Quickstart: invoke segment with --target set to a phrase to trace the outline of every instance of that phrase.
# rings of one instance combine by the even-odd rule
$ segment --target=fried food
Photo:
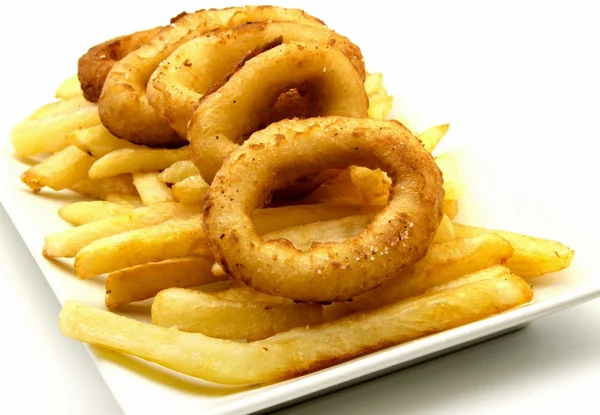
[[[296,328],[256,342],[244,343],[211,338],[198,333],[188,333],[144,323],[72,301],[66,302],[59,316],[59,326],[65,336],[81,341],[136,356],[188,375],[223,384],[246,384],[270,382],[287,379],[340,363],[352,358],[483,319],[506,311],[531,301],[533,294],[531,288],[521,277],[511,275],[504,278],[483,280],[402,301],[367,312],[354,314],[332,322],[314,326]]]
[[[174,328],[187,332],[201,333],[207,336],[222,339],[257,341],[297,327],[302,327],[322,323],[322,306],[316,303],[306,304],[298,304],[290,300],[263,294],[239,284],[235,289],[206,293],[196,290],[173,288],[158,293],[152,304],[152,321],[155,325]]]
[[[385,119],[393,107],[393,97],[388,94],[383,82],[383,75],[380,73],[366,73],[365,88],[369,101],[369,105],[368,116],[377,119]]]
[[[177,183],[172,186],[172,194],[176,201],[183,203],[202,203],[204,199],[205,194],[209,187],[207,183],[202,178],[200,175],[193,175]]]
[[[238,147],[240,143],[256,131],[276,120],[269,119],[270,108],[279,95],[294,87],[301,89],[310,96],[311,108],[310,117],[337,115],[352,117],[367,117],[368,101],[361,78],[345,55],[333,47],[289,42],[268,50],[255,59],[249,61],[222,86],[212,94],[204,96],[188,125],[188,139],[190,143],[191,155],[203,178],[210,184],[221,166],[224,158]],[[325,165],[322,169],[334,167]],[[266,84],[263,79],[270,79]]]
[[[128,148],[140,148],[126,140],[123,140],[113,136],[102,124],[88,128],[80,129],[74,131],[67,136],[67,140],[72,144],[89,153],[94,157],[100,158],[119,149]]]
[[[431,127],[422,132],[418,136],[422,142],[425,148],[431,153],[435,150],[440,141],[445,137],[449,129],[450,125],[448,124],[444,124]]]
[[[187,178],[192,176],[199,175],[199,171],[195,165],[191,160],[184,160],[175,163],[162,171],[159,175],[159,179],[165,183],[173,184],[181,181]]]
[[[87,178],[71,186],[70,189],[85,196],[95,199],[105,200],[109,195],[114,194],[137,195],[138,194],[137,190],[133,184],[132,175],[120,175],[116,176],[97,180]]]
[[[398,122],[333,116],[300,120],[285,120],[271,125],[256,133],[227,159],[206,195],[204,213],[204,229],[208,242],[217,262],[229,276],[261,292],[307,302],[342,301],[365,292],[392,278],[404,268],[420,260],[426,253],[441,220],[444,194],[440,172],[432,157],[415,137]],[[392,181],[391,195],[387,206],[380,211],[366,230],[342,243],[314,244],[308,252],[300,252],[285,240],[262,241],[252,226],[251,212],[268,200],[269,193],[279,185],[327,167],[345,168],[350,165],[363,165],[372,168],[383,167]],[[389,255],[382,257],[375,253],[389,249]],[[336,136],[336,141],[323,136]],[[259,164],[260,170],[251,167]]]
[[[163,28],[160,33],[138,49],[131,52],[112,67],[105,81],[98,103],[99,114],[102,122],[113,135],[135,143],[151,146],[178,146],[187,143],[167,123],[162,120],[150,105],[146,93],[146,88],[152,74],[160,64],[182,43],[209,31],[221,28],[228,28],[253,22],[280,21],[291,21],[311,25],[325,25],[321,21],[300,10],[269,6],[247,6],[221,9],[200,10],[194,13],[184,13],[171,20],[171,24]]]
[[[509,241],[514,249],[514,254],[506,263],[512,272],[524,277],[538,277],[543,275],[560,271],[570,266],[574,256],[575,251],[561,243],[556,241],[524,235],[508,231],[487,229],[455,223],[454,226],[458,237],[468,237],[490,233],[499,235]]]
[[[156,28],[140,31],[108,40],[89,49],[78,61],[78,72],[77,77],[81,86],[85,99],[91,102],[97,102],[100,96],[105,81],[110,71],[115,64],[131,52],[137,49],[154,38],[160,31],[163,27],[156,27]]]
[[[76,75],[74,75],[65,79],[58,87],[55,92],[55,98],[60,99],[67,99],[75,97],[81,95],[82,93],[81,87]]]
[[[215,86],[226,82],[233,72],[266,49],[279,44],[293,41],[333,47],[341,51],[351,62],[364,81],[365,73],[364,62],[360,49],[349,40],[326,27],[287,22],[262,22],[239,26],[229,30],[221,30],[189,40],[178,47],[168,58],[164,60],[150,78],[147,90],[148,101],[157,112],[181,137],[186,138],[187,125],[203,96]],[[293,107],[289,116],[301,115]]]
[[[61,207],[58,211],[59,216],[64,220],[76,226],[83,225],[89,223],[120,216],[130,213],[135,209],[133,206],[116,203],[108,201],[83,201],[81,202],[75,202]]]
[[[149,206],[164,203],[175,201],[171,189],[166,184],[159,180],[158,176],[159,172],[139,172],[133,174],[133,182],[137,190],[144,205]]]
[[[193,256],[187,257],[170,259],[159,262],[153,262],[139,265],[112,272],[108,276],[106,282],[106,291],[105,304],[110,310],[124,304],[145,300],[153,297],[163,290],[175,287],[181,288],[196,287],[224,280],[224,277],[217,277],[211,273],[212,258]]]

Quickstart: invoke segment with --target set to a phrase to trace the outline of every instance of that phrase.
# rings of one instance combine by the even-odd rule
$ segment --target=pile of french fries
[[[100,122],[96,105],[84,100],[76,76],[66,79],[56,91],[56,101],[38,109],[14,128],[10,139],[17,157],[37,157],[37,163],[24,171],[20,178],[34,193],[46,188],[80,193],[90,200],[63,205],[57,213],[74,227],[46,236],[43,253],[46,258],[74,258],[74,267],[79,279],[106,278],[105,305],[110,311],[129,303],[152,299],[152,326],[69,301],[61,314],[61,327],[65,334],[82,341],[116,349],[192,375],[224,383],[242,383],[249,380],[238,375],[265,362],[249,361],[229,371],[219,372],[198,361],[185,359],[186,346],[213,347],[203,336],[260,344],[266,350],[292,333],[314,342],[330,330],[348,330],[344,347],[349,347],[351,337],[368,352],[373,335],[395,344],[474,321],[526,304],[533,296],[529,279],[563,270],[570,265],[575,251],[558,242],[499,230],[482,229],[454,222],[463,188],[456,163],[449,152],[434,156],[443,175],[445,192],[444,217],[425,258],[400,273],[396,279],[347,302],[330,304],[304,304],[260,293],[230,279],[215,262],[202,232],[202,207],[204,194],[209,187],[189,158],[188,146],[176,149],[142,147],[113,136]],[[287,238],[297,249],[308,250],[313,242],[342,241],[363,231],[386,202],[390,184],[385,173],[352,166],[301,200],[288,205],[261,208],[253,213],[255,227],[264,240]],[[371,74],[366,83],[371,101],[370,117],[385,118],[393,105],[379,74]],[[416,134],[432,154],[450,126],[441,124]],[[318,366],[283,362],[284,369],[266,374],[258,380],[272,380],[313,370]],[[373,319],[370,328],[387,318],[400,331],[371,333],[359,328],[358,315]],[[336,353],[360,353],[342,349],[319,351],[335,363]],[[117,341],[111,334],[128,333]],[[182,356],[165,351],[170,347]],[[248,360],[256,356],[248,351]]]

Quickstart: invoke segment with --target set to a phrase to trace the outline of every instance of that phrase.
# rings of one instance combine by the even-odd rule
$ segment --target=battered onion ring
[[[225,157],[254,132],[277,120],[270,119],[270,107],[280,95],[292,88],[296,88],[306,94],[311,103],[310,117],[336,115],[355,117],[367,117],[368,101],[362,78],[344,54],[332,46],[289,42],[269,50],[250,60],[214,93],[205,96],[193,115],[188,125],[188,140],[190,141],[191,157],[205,180],[210,183],[221,166]]]
[[[392,121],[333,116],[298,120],[286,120],[275,123],[256,133],[237,150],[228,157],[216,176],[206,196],[204,211],[204,230],[208,243],[217,262],[229,276],[265,293],[305,302],[343,301],[365,292],[398,275],[401,270],[423,258],[441,220],[444,195],[441,172],[430,155],[415,136],[400,123]],[[255,231],[251,217],[253,211],[264,203],[277,185],[328,167],[343,168],[355,165],[384,170],[392,180],[388,205],[376,215],[366,230],[342,243],[314,243],[308,251],[302,252],[285,239],[264,242]]]
[[[226,27],[228,28],[251,22],[270,21],[293,21],[310,25],[325,25],[321,21],[298,9],[288,9],[271,6],[249,6],[220,9],[201,10],[191,14],[182,14],[150,41],[126,56],[113,66],[107,77],[98,103],[98,107],[101,121],[112,134],[135,143],[151,146],[171,146],[187,144],[170,126],[161,119],[148,102],[146,91],[147,84],[152,74],[161,62],[165,59],[182,43],[208,31]]]
[[[152,39],[159,33],[162,27],[155,28],[137,32],[127,35],[118,37],[99,44],[89,49],[78,61],[78,77],[83,93],[85,99],[91,102],[97,102],[100,96],[104,83],[109,72],[116,63],[127,55]]]
[[[147,93],[149,102],[156,111],[182,137],[186,137],[187,125],[202,96],[214,85],[227,78],[240,62],[246,61],[268,47],[263,46],[292,41],[330,45],[341,51],[352,63],[364,82],[365,78],[364,60],[360,49],[348,39],[323,26],[312,26],[290,22],[272,22],[270,23],[257,23],[240,26],[229,30],[221,30],[195,38],[179,46],[158,68],[153,74],[148,84]]]

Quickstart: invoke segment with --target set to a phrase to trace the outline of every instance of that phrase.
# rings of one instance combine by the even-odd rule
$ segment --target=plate
[[[290,404],[349,385],[518,329],[537,318],[600,296],[594,248],[598,230],[587,221],[594,213],[587,165],[593,165],[591,152],[580,151],[593,118],[590,109],[582,105],[568,106],[573,89],[555,86],[549,96],[547,84],[562,69],[548,66],[554,56],[549,46],[561,47],[549,23],[540,22],[539,32],[546,38],[528,36],[527,16],[535,16],[535,10],[520,9],[511,31],[498,35],[503,18],[512,19],[515,9],[493,10],[472,10],[478,18],[466,19],[459,9],[438,5],[434,12],[425,5],[406,5],[400,12],[374,0],[368,9],[350,6],[342,12],[326,2],[272,2],[280,5],[301,7],[326,21],[329,25],[361,46],[370,71],[382,71],[389,91],[398,99],[391,117],[402,113],[418,131],[440,122],[451,122],[451,129],[438,151],[452,151],[456,156],[466,188],[458,221],[475,225],[511,230],[562,241],[576,250],[574,262],[568,270],[534,280],[535,301],[510,312],[359,358],[297,379],[253,389],[217,386],[174,373],[143,361],[85,345],[99,370],[126,415],[168,412],[180,413],[243,414],[263,411]],[[47,39],[23,40],[23,53],[35,46],[41,59],[47,55],[46,46],[62,37],[74,40],[53,51],[56,64],[33,81],[30,67],[12,71],[14,82],[7,83],[5,93],[13,102],[1,122],[4,135],[1,148],[0,200],[60,302],[72,299],[103,308],[104,286],[102,278],[80,282],[72,270],[72,261],[48,261],[41,256],[44,235],[70,227],[57,216],[59,206],[80,198],[67,192],[44,192],[35,196],[17,179],[27,165],[15,159],[7,141],[10,126],[52,97],[51,93],[61,80],[72,73],[82,48],[114,35],[157,24],[166,16],[176,15],[181,9],[194,10],[197,6],[191,3],[157,6],[133,23],[118,18],[110,29],[87,21],[86,30],[73,35],[77,21],[47,32]],[[580,94],[590,93],[591,70],[582,65],[569,81]],[[53,2],[54,9],[63,14],[69,11],[67,3]],[[538,48],[534,60],[527,54],[534,39]],[[109,17],[110,9],[98,11],[98,21]],[[128,310],[135,314],[149,305],[143,303]],[[123,15],[134,11],[134,6],[122,5]],[[39,27],[50,28],[40,12]],[[564,46],[564,54],[574,53],[572,46]],[[206,7],[224,4],[205,2]],[[527,62],[515,69],[514,64]]]

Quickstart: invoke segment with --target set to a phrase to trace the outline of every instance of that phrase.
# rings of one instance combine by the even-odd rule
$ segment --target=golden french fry
[[[200,175],[195,175],[184,179],[181,181],[173,185],[171,189],[174,199],[182,203],[198,203],[203,202],[205,194],[209,187],[209,185],[204,181]]]
[[[493,265],[489,267],[466,275],[439,285],[434,286],[426,291],[427,293],[450,289],[482,280],[500,278],[506,277],[511,274],[510,269],[504,265]]]
[[[87,178],[71,186],[70,189],[76,192],[94,199],[105,199],[108,194],[119,193],[133,195],[137,195],[138,193],[136,188],[133,184],[132,175],[121,175],[119,176],[95,180]]]
[[[55,98],[60,99],[67,99],[72,98],[78,96],[82,94],[80,83],[77,75],[73,75],[73,76],[66,78],[59,86],[55,92]]]
[[[75,202],[61,207],[58,211],[59,216],[64,220],[76,226],[98,221],[127,214],[134,210],[133,206],[124,205],[105,201],[83,201],[81,202]]]
[[[162,290],[174,287],[182,288],[195,287],[224,280],[224,277],[216,277],[210,271],[213,262],[213,258],[197,257],[172,258],[164,261],[139,265],[110,273],[106,281],[106,292],[105,303],[108,308],[115,308],[122,304],[130,303],[145,300],[153,297]]]
[[[223,298],[223,294],[233,290],[227,289],[222,292],[206,293],[194,290],[176,288],[172,288],[162,291],[156,295],[152,307],[152,320],[154,324],[165,327],[173,327],[182,331],[200,333],[210,337],[225,339],[244,339],[250,341],[260,340],[291,329],[295,327],[314,325],[322,322],[322,306],[318,304],[297,304],[290,300],[268,296],[246,287],[240,287],[249,293],[245,295],[235,295],[231,298]]]
[[[70,133],[78,129],[86,128],[100,124],[97,107],[89,103],[85,104],[80,102],[84,98],[76,97],[65,101],[77,101],[76,105],[81,106],[69,112],[53,114],[44,118],[34,119],[26,119],[15,126],[10,133],[10,137],[11,143],[17,156],[24,157],[48,152],[53,153],[71,145],[67,138]],[[55,109],[46,111],[46,113],[50,113]]]
[[[344,217],[369,213],[375,213],[383,209],[384,205],[362,205],[331,203],[317,203],[313,204],[285,206],[279,207],[258,209],[253,212],[253,220],[256,230],[259,235],[285,228],[317,222],[339,219]]]
[[[494,265],[503,263],[513,255],[513,249],[509,242],[497,235],[487,234],[470,238],[458,239],[443,243],[431,245],[425,257],[414,265],[399,273],[397,277],[384,283],[378,287],[354,298],[349,302],[340,304],[353,312],[371,309],[402,299],[422,294],[428,289],[436,285],[444,284],[452,280]],[[380,254],[387,255],[384,251]]]
[[[445,215],[446,215],[451,219],[453,219],[458,215],[459,211],[459,205],[458,200],[454,199],[445,199],[444,202],[443,210]]]
[[[393,96],[388,95],[387,91],[383,83],[383,75],[380,73],[367,73],[364,85],[369,101],[368,115],[370,118],[381,119],[385,119],[391,110],[394,102]]]
[[[134,148],[124,148],[112,151],[96,161],[89,172],[89,177],[93,179],[115,176],[121,174],[130,173],[160,171],[170,166],[175,162],[188,159],[189,155],[188,146],[177,149],[156,149],[140,147]]]
[[[445,193],[445,199],[455,200],[459,200],[462,195],[464,190],[464,186],[461,179],[457,165],[452,155],[447,152],[435,157],[435,161],[443,175],[443,186]]]
[[[159,262],[164,260],[198,255],[200,251],[208,251],[207,243],[203,232],[201,215],[194,215],[189,217],[172,219],[156,225],[117,234],[100,239],[86,245],[78,252],[75,258],[75,268],[79,278],[85,279],[106,273],[152,262]]]
[[[199,206],[186,205],[175,203],[165,203],[136,209],[126,214],[93,222],[46,236],[42,255],[49,258],[64,257],[73,257],[85,246],[97,240],[118,234],[159,224],[172,219],[185,218],[198,214],[200,210]]]
[[[183,160],[175,163],[163,170],[159,175],[159,179],[165,183],[173,184],[181,181],[187,178],[192,176],[199,175],[199,170],[191,160]]]
[[[49,187],[57,191],[71,187],[76,183],[87,178],[89,169],[96,160],[74,145],[70,145],[54,154],[25,171],[21,176],[21,180],[32,190],[36,192],[40,191],[43,187]]]
[[[147,172],[141,173],[133,173],[133,182],[144,205],[148,206],[163,203],[175,201],[171,189],[164,183],[158,179],[158,172]]]
[[[575,253],[572,249],[559,242],[520,234],[501,230],[494,230],[453,223],[458,237],[469,237],[477,235],[490,234],[497,234],[509,241],[515,251],[512,257],[508,260],[506,264],[511,271],[516,274],[525,277],[536,277],[551,273],[557,272],[570,266]]]
[[[67,136],[68,141],[72,144],[91,154],[95,157],[99,158],[117,150],[125,148],[143,148],[132,143],[126,140],[120,139],[114,136],[101,124],[95,126],[74,131]]]
[[[449,130],[450,124],[443,124],[428,128],[420,134],[418,136],[427,151],[431,153],[433,152],[441,140],[442,140]]]
[[[450,218],[445,214],[444,214],[436,232],[435,236],[432,243],[442,243],[450,241],[456,238],[453,224]]]
[[[96,104],[89,102],[82,97],[84,96],[76,96],[68,99],[62,99],[47,104],[40,107],[27,117],[26,120],[41,120],[46,118],[50,118],[58,116],[66,116],[81,109],[96,106]]]
[[[489,279],[409,299],[366,312],[354,314],[332,322],[313,326],[296,328],[259,341],[246,343],[211,338],[198,333],[189,333],[144,323],[73,301],[66,302],[59,316],[59,327],[64,335],[73,339],[135,356],[187,375],[218,383],[229,384],[250,384],[283,380],[331,366],[354,357],[471,323],[509,310],[531,301],[533,293],[530,286],[519,276],[510,275],[505,278]]]
[[[116,192],[114,193],[110,193],[106,195],[105,200],[111,202],[118,204],[131,206],[136,208],[138,207],[142,207],[143,203],[139,195],[137,194],[134,195],[130,194]]]
[[[214,273],[212,274],[218,277],[225,276],[227,275],[223,269],[218,263],[214,263],[211,268],[211,272]]]

